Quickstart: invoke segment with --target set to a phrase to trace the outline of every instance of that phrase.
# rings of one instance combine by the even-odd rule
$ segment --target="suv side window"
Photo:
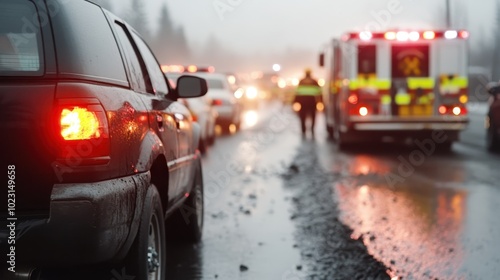
[[[153,88],[153,93],[157,94],[161,96],[168,94],[168,89],[165,76],[162,71],[155,57],[149,48],[139,36],[132,32],[132,36],[137,45],[146,65]]]
[[[137,53],[130,39],[130,34],[122,24],[116,22],[115,26],[116,28],[118,40],[119,40],[124,50],[129,71],[130,75],[130,82],[133,89],[137,91],[142,93],[151,92],[152,90],[148,91],[146,81],[143,73],[148,73],[143,64],[142,65],[137,55]]]

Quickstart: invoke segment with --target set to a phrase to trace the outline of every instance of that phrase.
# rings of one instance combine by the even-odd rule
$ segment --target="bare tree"
[[[159,24],[159,28],[154,38],[153,49],[161,63],[172,64],[187,64],[190,57],[190,51],[187,40],[184,33],[184,29],[181,27],[176,28],[170,16],[168,8],[166,4],[163,4],[160,14]]]
[[[150,41],[150,32],[148,28],[148,24],[146,15],[144,9],[144,4],[142,0],[132,0],[131,6],[131,10],[125,18],[128,23],[147,41]]]
[[[181,61],[186,62],[190,59],[190,50],[188,42],[185,35],[183,27],[179,27],[176,31],[176,43],[177,51],[176,53]]]
[[[159,23],[159,28],[154,38],[152,46],[154,51],[161,63],[166,63],[170,64],[179,62],[171,62],[172,56],[171,54],[174,50],[173,42],[175,41],[175,34],[172,21],[166,4],[163,4],[160,14]]]

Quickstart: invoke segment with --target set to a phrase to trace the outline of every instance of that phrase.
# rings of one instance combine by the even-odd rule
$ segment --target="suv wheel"
[[[151,185],[148,191],[146,198],[139,228],[137,235],[128,257],[127,263],[132,269],[131,275],[137,276],[136,279],[161,280],[165,279],[166,261],[166,245],[164,221],[162,208],[159,194],[155,186]]]

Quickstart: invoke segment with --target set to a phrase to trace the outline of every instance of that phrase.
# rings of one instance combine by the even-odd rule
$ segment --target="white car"
[[[212,104],[218,113],[217,124],[221,126],[223,132],[228,133],[234,130],[238,130],[241,123],[241,116],[242,106],[234,94],[225,74],[213,73],[193,73],[191,74],[206,79],[208,86],[208,90],[206,97],[211,99]]]
[[[205,154],[208,146],[215,144],[216,132],[216,121],[218,117],[218,114],[214,107],[210,98],[204,96],[199,98],[183,99],[178,100],[183,103],[187,107],[191,113],[193,120],[199,124],[201,129],[199,145],[199,149],[202,154]]]
[[[216,130],[216,121],[218,117],[218,113],[212,104],[212,99],[206,96],[203,96],[198,98],[180,99],[178,100],[188,108],[194,121],[200,125],[201,130],[200,135],[200,139],[199,143],[198,148],[202,154],[205,154],[208,146],[215,144]],[[169,73],[166,75],[171,85],[175,88],[177,80],[180,76],[185,75],[190,75],[190,73]]]

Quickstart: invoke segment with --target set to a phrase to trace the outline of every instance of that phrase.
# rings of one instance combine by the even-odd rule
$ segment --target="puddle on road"
[[[432,189],[420,184],[418,192],[411,192],[403,188],[392,191],[380,186],[369,184],[359,185],[346,181],[333,185],[338,200],[343,222],[354,229],[353,238],[361,238],[367,247],[370,253],[392,268],[396,276],[401,276],[405,279],[419,279],[433,277],[440,279],[461,279],[464,275],[455,273],[461,269],[464,254],[460,242],[466,199],[466,192],[440,191],[430,195]]]
[[[362,156],[354,156],[344,164],[340,173],[343,179],[333,184],[334,196],[338,201],[343,223],[354,229],[353,238],[362,238],[370,253],[393,269],[396,275],[408,279],[436,278],[441,279],[493,279],[500,274],[499,258],[500,244],[496,237],[500,235],[497,212],[500,205],[500,191],[495,188],[469,180],[468,163],[454,163],[455,169],[437,176],[448,181],[435,181],[421,174],[433,174],[428,172],[421,173],[419,171],[432,169],[432,165],[438,165],[440,162],[432,162],[394,187],[390,187],[386,171],[390,170],[391,164],[379,158],[377,170],[373,172],[377,160]],[[442,162],[449,159],[437,159]]]

